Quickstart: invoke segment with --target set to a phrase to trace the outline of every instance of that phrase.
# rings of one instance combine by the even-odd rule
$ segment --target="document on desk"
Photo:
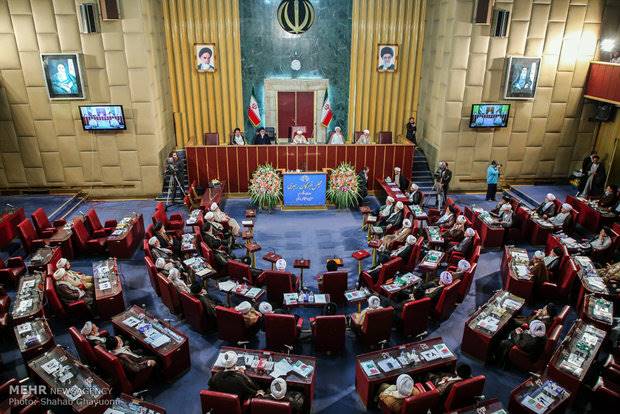
[[[296,373],[305,378],[309,377],[311,373],[312,373],[314,368],[311,366],[299,360],[292,365],[292,370]]]
[[[273,369],[270,375],[274,378],[282,377],[288,375],[288,374],[292,369],[292,367],[286,359],[282,359],[274,364]]]
[[[399,362],[394,358],[393,357],[389,357],[378,362],[378,366],[386,373],[388,373],[394,370],[402,368]]]
[[[246,292],[245,296],[246,296],[249,298],[255,298],[261,291],[261,289],[260,288],[252,287]]]
[[[140,321],[139,319],[133,316],[132,316],[128,318],[124,320],[123,319],[123,324],[124,324],[130,327],[135,327]]]
[[[230,281],[226,281],[218,283],[218,289],[225,292],[229,292],[233,289],[234,289],[236,285],[235,282],[228,280]]]
[[[314,296],[314,300],[316,304],[325,304],[327,303],[326,296],[325,294],[315,294]]]
[[[152,332],[149,336],[145,338],[145,342],[151,345],[156,348],[157,348],[169,342],[170,342],[170,338],[167,336],[160,333],[156,331]]]
[[[449,348],[443,343],[439,344],[437,344],[433,347],[439,354],[442,358],[448,358],[453,356],[453,355]]]
[[[373,360],[369,360],[367,361],[361,362],[361,366],[364,371],[368,377],[369,377],[380,374],[381,373],[380,371]]]
[[[57,359],[53,359],[41,365],[41,367],[46,373],[50,375],[54,373],[60,368],[60,364],[58,360]]]

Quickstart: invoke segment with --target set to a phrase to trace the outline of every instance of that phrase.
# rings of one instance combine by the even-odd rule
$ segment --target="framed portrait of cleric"
[[[508,60],[507,70],[505,82],[504,99],[517,100],[533,100],[535,95],[540,69],[541,57],[518,57],[510,56]]]
[[[42,67],[50,100],[72,100],[85,99],[84,86],[79,54],[75,53],[65,53],[51,54],[41,54]]]
[[[195,61],[195,67],[198,72],[213,72],[216,70],[215,61],[215,57],[216,49],[215,44],[211,43],[203,43],[194,45]]]
[[[390,44],[378,44],[378,63],[377,70],[380,72],[395,72],[397,69],[398,45]]]

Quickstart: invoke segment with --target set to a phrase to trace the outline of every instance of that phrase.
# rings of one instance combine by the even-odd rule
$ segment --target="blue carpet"
[[[259,213],[256,220],[256,240],[263,248],[258,257],[272,249],[285,257],[291,269],[294,258],[304,257],[312,261],[311,269],[305,272],[307,285],[316,289],[315,275],[323,269],[327,258],[339,256],[345,260],[345,269],[350,271],[349,286],[357,280],[356,263],[350,256],[352,251],[366,247],[365,237],[360,227],[361,215],[356,211],[330,209],[326,211]],[[170,412],[200,413],[199,391],[207,386],[211,367],[222,344],[214,334],[202,335],[194,331],[183,321],[171,314],[151,289],[143,262],[143,252],[139,249],[131,259],[120,261],[126,303],[143,305],[158,317],[168,319],[189,337],[192,366],[189,372],[172,384],[165,384],[155,381],[144,396],[146,400],[162,405]],[[506,406],[511,390],[525,378],[525,374],[488,367],[461,354],[460,345],[464,322],[477,306],[485,302],[501,285],[498,271],[502,254],[495,251],[482,253],[472,288],[464,301],[446,322],[431,327],[430,336],[441,335],[460,360],[471,364],[474,375],[485,374],[487,378],[484,394],[489,397],[498,397]],[[353,335],[348,332],[345,354],[331,357],[319,356],[313,413],[366,413],[354,389],[354,368],[355,356],[366,351],[357,344]],[[90,207],[96,207],[102,220],[121,217],[134,211],[144,213],[145,223],[149,223],[155,202],[148,200],[121,201],[89,202],[78,209],[85,212]],[[4,340],[0,345],[1,356],[5,366],[0,378],[25,377],[27,373],[20,355],[12,341]],[[10,198],[12,205],[25,207],[28,213],[43,204],[47,212],[52,211],[65,200],[58,197],[43,198],[37,197],[2,197],[0,202]],[[66,329],[73,324],[81,326],[81,321],[73,322],[52,318],[51,322],[57,343],[64,345],[77,355]],[[250,201],[243,199],[228,199],[223,208],[240,222]],[[75,259],[72,264],[78,270],[91,274],[93,258]],[[312,344],[304,339],[294,352],[299,354],[314,355]],[[456,195],[457,203],[482,204],[476,195]],[[318,309],[303,309],[295,311],[305,319],[318,314]],[[250,347],[259,349],[264,347],[264,336],[261,332]],[[398,333],[394,332],[390,346],[405,342]],[[109,321],[96,321],[105,328],[110,329]],[[355,310],[349,305],[341,311],[348,314]],[[376,206],[377,201],[371,197],[369,204]],[[266,267],[266,263],[259,259],[258,266]],[[484,194],[479,197],[484,203]],[[308,329],[307,320],[303,328]]]
[[[568,185],[522,185],[513,187],[540,203],[543,201],[545,196],[549,193],[553,193],[558,200],[565,201],[567,195],[575,195],[577,191],[574,186]]]

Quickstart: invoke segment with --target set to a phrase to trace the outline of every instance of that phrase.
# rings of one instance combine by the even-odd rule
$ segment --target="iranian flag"
[[[327,90],[326,92],[322,109],[321,122],[324,127],[327,127],[331,121],[333,117],[333,114]]]
[[[248,110],[248,117],[253,126],[256,127],[261,124],[261,119],[258,105],[257,101],[255,97],[254,89],[252,89]]]

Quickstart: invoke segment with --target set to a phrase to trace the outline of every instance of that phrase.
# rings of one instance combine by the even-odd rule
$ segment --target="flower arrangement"
[[[258,167],[251,178],[248,192],[253,203],[257,205],[260,208],[270,210],[279,203],[282,198],[282,181],[275,168],[269,164],[258,165]]]
[[[329,183],[327,193],[328,198],[336,205],[336,207],[341,209],[353,207],[359,203],[359,184],[358,177],[353,166],[347,163],[343,163],[332,170],[329,180]]]

